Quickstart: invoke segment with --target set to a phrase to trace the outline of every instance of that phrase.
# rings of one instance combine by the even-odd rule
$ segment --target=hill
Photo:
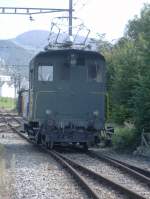
[[[22,47],[19,47],[21,46],[15,44],[13,41],[9,40],[0,40],[0,58],[8,65],[27,65],[32,57],[33,57],[34,52],[32,51],[27,50]]]
[[[48,43],[48,39],[49,33],[48,31],[40,30],[32,30],[34,31],[29,31],[22,34],[21,34],[12,40],[14,43],[26,49],[33,50],[37,49],[35,50],[43,49]]]

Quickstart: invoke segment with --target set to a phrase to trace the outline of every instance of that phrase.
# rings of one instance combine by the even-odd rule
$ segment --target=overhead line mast
[[[12,14],[25,15],[29,15],[31,18],[31,15],[40,14],[52,13],[61,12],[68,12],[69,14],[69,28],[68,32],[71,37],[72,35],[72,14],[74,10],[73,9],[73,0],[69,0],[69,9],[65,9],[49,8],[34,8],[28,7],[30,8],[24,7],[0,7],[0,14]]]
[[[19,7],[0,7],[0,14],[13,14],[26,15],[41,14],[51,13],[58,12],[68,12],[69,10],[70,9],[65,9],[49,8],[35,8]]]
[[[73,4],[72,0],[69,0],[69,35],[72,36],[72,13],[73,9],[72,8]]]

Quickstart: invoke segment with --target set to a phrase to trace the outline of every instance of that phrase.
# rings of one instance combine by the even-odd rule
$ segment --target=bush
[[[127,108],[123,105],[116,105],[118,106],[114,106],[112,114],[113,121],[121,125],[125,122],[123,121],[126,121],[130,116],[129,117],[129,112],[128,108]]]
[[[123,128],[119,128],[115,129],[115,132],[113,136],[112,137],[112,144],[114,148],[114,149],[125,150],[131,151],[135,149],[137,145],[137,143],[138,137],[135,129],[134,128],[124,127]]]

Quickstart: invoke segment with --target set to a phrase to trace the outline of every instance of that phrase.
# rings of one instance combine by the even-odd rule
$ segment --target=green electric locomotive
[[[87,148],[90,143],[96,142],[100,130],[104,128],[104,109],[105,87],[105,60],[103,56],[95,51],[65,47],[60,48],[56,48],[44,50],[45,51],[39,53],[31,60],[29,68],[29,91],[20,92],[20,111],[25,119],[24,130],[28,133],[29,137],[37,142],[45,145],[51,148],[56,144],[60,144],[64,143],[69,144],[76,144],[77,143]]]

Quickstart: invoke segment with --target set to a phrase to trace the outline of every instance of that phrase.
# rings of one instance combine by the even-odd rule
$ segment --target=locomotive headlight
[[[99,116],[99,111],[97,110],[96,109],[93,113],[94,116],[97,117]]]
[[[48,115],[51,115],[52,113],[52,111],[48,109],[47,108],[45,112],[47,116]]]

